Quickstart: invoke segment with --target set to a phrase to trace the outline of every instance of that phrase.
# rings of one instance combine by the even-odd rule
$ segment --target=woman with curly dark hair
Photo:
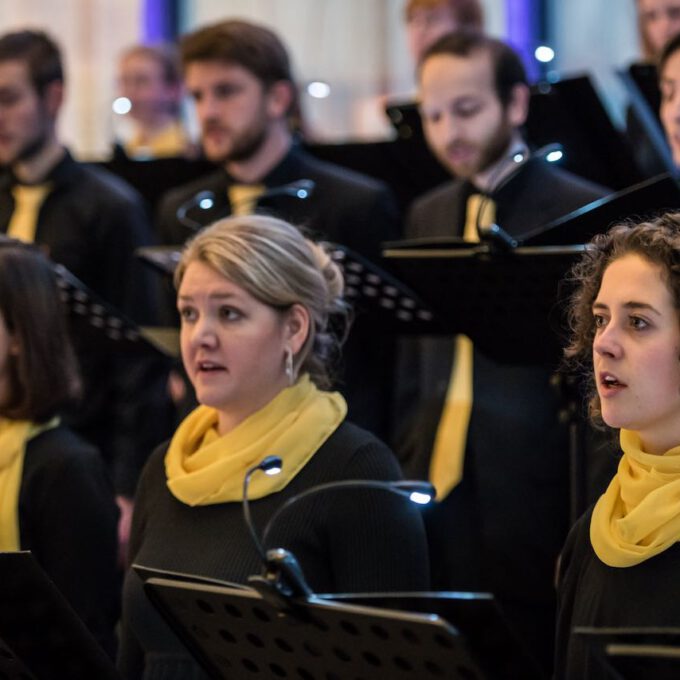
[[[622,453],[617,472],[606,491],[572,529],[563,550],[559,572],[559,605],[556,668],[556,678],[587,678],[608,677],[582,638],[572,632],[575,626],[618,627],[649,626],[680,626],[680,598],[675,596],[680,565],[680,339],[680,212],[642,223],[620,225],[595,238],[572,273],[579,286],[571,299],[570,313],[572,340],[565,353],[574,366],[587,373],[590,387],[589,404],[592,419],[618,431]]]

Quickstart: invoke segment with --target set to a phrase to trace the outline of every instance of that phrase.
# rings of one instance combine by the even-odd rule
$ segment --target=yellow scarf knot
[[[249,497],[254,500],[280,491],[292,480],[346,417],[347,406],[341,394],[320,391],[305,373],[294,386],[282,390],[275,398],[222,437],[217,431],[218,413],[216,409],[201,405],[186,417],[180,425],[172,439],[165,458],[165,465],[168,488],[177,499],[190,506],[214,504],[242,500],[242,484],[246,471],[268,455],[279,455],[283,461],[283,471],[277,476],[254,475],[249,491]]]
[[[626,567],[638,564],[664,551],[680,539],[680,446],[671,449],[661,456],[646,453],[642,450],[639,436],[634,432],[621,430],[620,439],[623,454],[616,474],[608,488],[595,505],[590,523],[590,536],[593,549],[601,561],[612,567]]]

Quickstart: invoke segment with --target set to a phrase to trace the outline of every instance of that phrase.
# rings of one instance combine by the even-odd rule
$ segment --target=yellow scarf
[[[42,432],[58,426],[60,420],[56,417],[46,423],[36,424],[30,421],[20,420],[0,419],[0,552],[15,551],[20,550],[20,539],[18,509],[19,498],[26,445],[30,440]]]
[[[217,433],[218,413],[212,407],[199,406],[180,425],[171,442],[165,458],[165,465],[168,488],[177,499],[190,506],[214,504],[242,500],[242,485],[246,471],[268,455],[279,455],[284,462],[282,472],[274,476],[263,474],[254,475],[249,490],[249,498],[256,499],[280,491],[292,480],[345,418],[347,407],[341,394],[319,391],[307,375],[303,375],[294,386],[284,389],[269,403],[222,437]]]
[[[127,156],[134,159],[163,158],[180,157],[185,154],[188,146],[188,140],[183,127],[179,121],[172,121],[149,139],[143,140],[140,132],[136,132],[132,138],[123,144]]]
[[[623,454],[616,474],[605,493],[601,496],[594,508],[590,526],[590,539],[595,552],[601,561],[612,567],[627,567],[636,565],[662,552],[680,540],[680,446],[671,449],[663,455],[648,454],[641,450],[640,437],[632,431],[621,430],[620,439]]]

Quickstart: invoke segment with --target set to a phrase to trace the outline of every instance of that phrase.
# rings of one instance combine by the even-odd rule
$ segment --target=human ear
[[[308,310],[303,305],[295,303],[288,312],[285,324],[286,344],[295,355],[301,350],[309,334],[310,326],[310,316]]]
[[[518,83],[512,87],[506,111],[508,120],[513,128],[521,127],[526,121],[528,115],[530,94],[529,88],[524,83]]]
[[[267,110],[270,117],[274,119],[278,119],[285,118],[290,110],[293,100],[293,85],[290,81],[281,80],[270,85],[267,91]]]
[[[47,111],[52,118],[55,118],[63,102],[63,83],[60,81],[53,81],[46,86],[42,96],[45,107]]]

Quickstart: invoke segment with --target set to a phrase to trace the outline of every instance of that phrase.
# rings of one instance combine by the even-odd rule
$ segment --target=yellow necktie
[[[34,243],[39,211],[41,206],[51,189],[51,184],[29,185],[21,185],[17,184],[11,189],[15,204],[13,213],[8,226],[7,235],[14,238],[30,243]]]
[[[454,344],[454,359],[445,401],[437,431],[430,466],[430,480],[437,490],[437,500],[443,500],[462,479],[467,436],[473,400],[473,344],[466,335],[457,335]],[[495,203],[479,194],[472,194],[467,201],[464,237],[466,241],[475,242],[479,240],[477,230],[478,225],[488,226],[495,221]]]
[[[242,215],[251,214],[255,207],[258,198],[264,193],[265,189],[264,185],[233,184],[228,187],[228,196],[231,207],[232,215]]]

